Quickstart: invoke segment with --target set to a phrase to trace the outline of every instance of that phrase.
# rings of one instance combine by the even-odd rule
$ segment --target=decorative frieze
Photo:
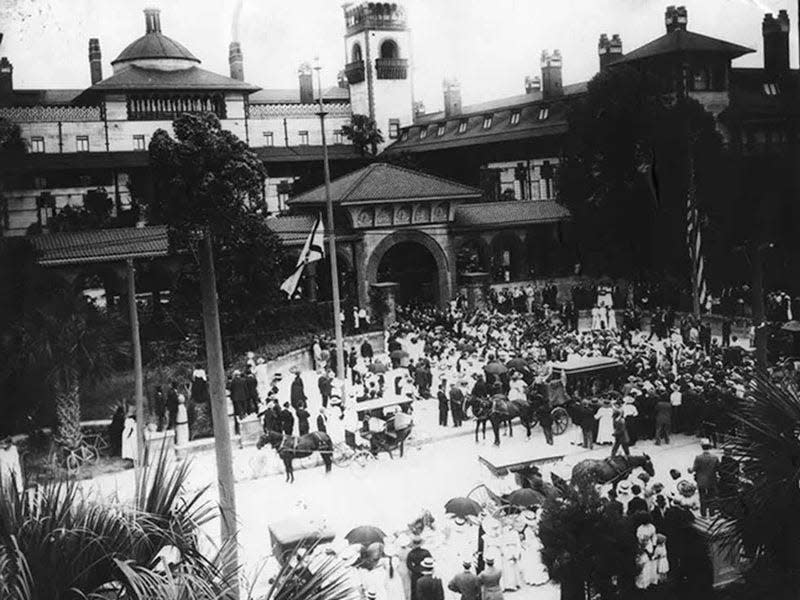
[[[102,121],[100,106],[25,106],[23,107],[6,107],[0,108],[0,117],[16,123],[41,122],[79,122]]]
[[[411,203],[399,202],[395,204],[379,204],[371,206],[354,206],[348,207],[355,229],[361,229],[395,227],[410,225],[421,225],[448,222],[450,215],[448,202],[441,202],[432,206],[430,202],[417,202]]]
[[[277,117],[297,117],[302,116],[315,117],[319,111],[319,104],[290,104],[250,104],[248,108],[249,112],[248,118],[253,119],[263,119]],[[324,106],[328,117],[349,117],[351,114],[351,109],[349,103],[334,103],[330,104],[326,103]]]

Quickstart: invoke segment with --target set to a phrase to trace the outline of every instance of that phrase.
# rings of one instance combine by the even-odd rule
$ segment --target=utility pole
[[[211,230],[206,229],[203,234],[199,255],[200,263],[201,293],[208,373],[216,456],[222,544],[228,552],[229,562],[222,566],[225,577],[231,582],[233,597],[239,599],[237,524],[231,438],[227,410],[226,387],[219,316]]]
[[[144,408],[143,373],[140,334],[139,328],[138,311],[135,294],[135,271],[133,259],[128,257],[126,261],[127,269],[127,279],[129,314],[131,332],[134,367],[135,397],[136,420],[137,454],[135,465],[135,478],[136,492],[137,498],[141,492],[139,488],[140,474],[144,465],[145,453],[145,446],[144,425],[145,421]]]
[[[333,206],[330,191],[330,172],[325,129],[325,119],[326,113],[323,105],[321,77],[321,68],[317,59],[315,67],[317,74],[319,93],[319,110],[318,115],[320,119],[324,169],[325,194],[327,211],[327,223],[332,289],[333,309],[334,313],[333,317],[336,347],[337,378],[344,381],[345,373],[342,328],[340,318],[341,310],[340,301],[338,272],[335,237]]]

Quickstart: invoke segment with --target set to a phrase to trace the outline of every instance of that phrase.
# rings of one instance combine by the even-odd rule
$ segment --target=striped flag
[[[305,266],[313,262],[321,260],[324,256],[324,228],[320,216],[318,216],[310,233],[299,256],[295,270],[282,284],[280,289],[285,292],[290,299],[295,295]]]
[[[690,258],[693,299],[701,311],[706,302],[707,292],[704,270],[704,258],[702,250],[702,235],[699,211],[697,205],[694,160],[690,149],[689,156],[689,183],[687,191],[687,243]]]

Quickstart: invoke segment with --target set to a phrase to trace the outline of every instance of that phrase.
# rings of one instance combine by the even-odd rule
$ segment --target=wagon
[[[293,519],[288,519],[274,523],[269,526],[269,532],[273,555],[280,564],[284,565],[292,554],[299,548],[308,549],[318,545],[332,542],[335,537],[334,533],[329,530],[325,524],[311,520]]]
[[[393,458],[392,452],[399,448],[401,458],[404,453],[404,442],[409,436],[413,428],[413,418],[408,414],[400,412],[387,416],[383,413],[385,409],[410,404],[409,399],[396,397],[364,401],[356,404],[355,408],[363,425],[359,433],[361,437],[369,441],[372,454],[376,456],[378,452],[387,452]]]
[[[606,387],[610,384],[618,381],[622,370],[622,363],[616,359],[611,357],[599,356],[601,357],[575,357],[563,362],[553,363],[551,382],[561,382],[560,391],[556,392],[565,402],[567,395],[575,391],[584,392],[584,388],[591,386],[592,382],[597,380],[601,387]],[[589,394],[584,393],[580,395],[588,396]],[[556,383],[553,388],[559,388]]]

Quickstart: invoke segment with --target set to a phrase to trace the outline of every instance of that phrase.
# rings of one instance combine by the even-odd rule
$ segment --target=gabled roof
[[[305,241],[312,229],[316,220],[317,216],[313,213],[298,215],[283,215],[266,219],[265,223],[269,229],[276,233],[283,243],[290,244]]]
[[[139,228],[121,228],[47,234],[40,235],[29,238],[38,255],[37,260],[41,266],[55,266],[120,261],[129,258],[149,258],[166,256],[169,251],[167,228],[163,226],[150,226]]]
[[[698,53],[720,54],[732,59],[756,51],[749,48],[711,37],[681,29],[677,29],[658,38],[626,54],[614,64],[629,62],[662,55],[691,52]]]
[[[252,94],[249,98],[250,104],[291,104],[300,103],[300,95],[299,88],[291,88],[289,89],[262,89]],[[323,90],[323,101],[336,102],[349,101],[349,90],[345,88],[341,88],[337,86],[333,86]],[[315,88],[314,95],[315,100],[318,100],[319,96],[318,92]]]
[[[485,227],[489,225],[506,225],[556,222],[569,219],[571,215],[568,209],[555,201],[536,201],[514,200],[512,201],[472,203],[459,205],[456,209],[454,225],[464,227]]]
[[[331,197],[334,204],[353,204],[368,202],[421,199],[468,198],[479,198],[482,194],[481,190],[439,177],[384,163],[374,163],[331,182]],[[321,204],[325,202],[325,186],[319,186],[288,201],[293,205],[306,205]]]
[[[195,62],[199,64],[200,62],[188,49],[178,42],[159,32],[150,32],[139,38],[127,46],[111,63],[112,65],[118,63],[141,59],[177,59]]]
[[[199,89],[206,90],[233,90],[248,93],[261,88],[236,79],[221,75],[193,66],[187,69],[168,71],[144,68],[133,65],[121,72],[113,75],[92,86],[87,92],[108,91],[153,90]]]

